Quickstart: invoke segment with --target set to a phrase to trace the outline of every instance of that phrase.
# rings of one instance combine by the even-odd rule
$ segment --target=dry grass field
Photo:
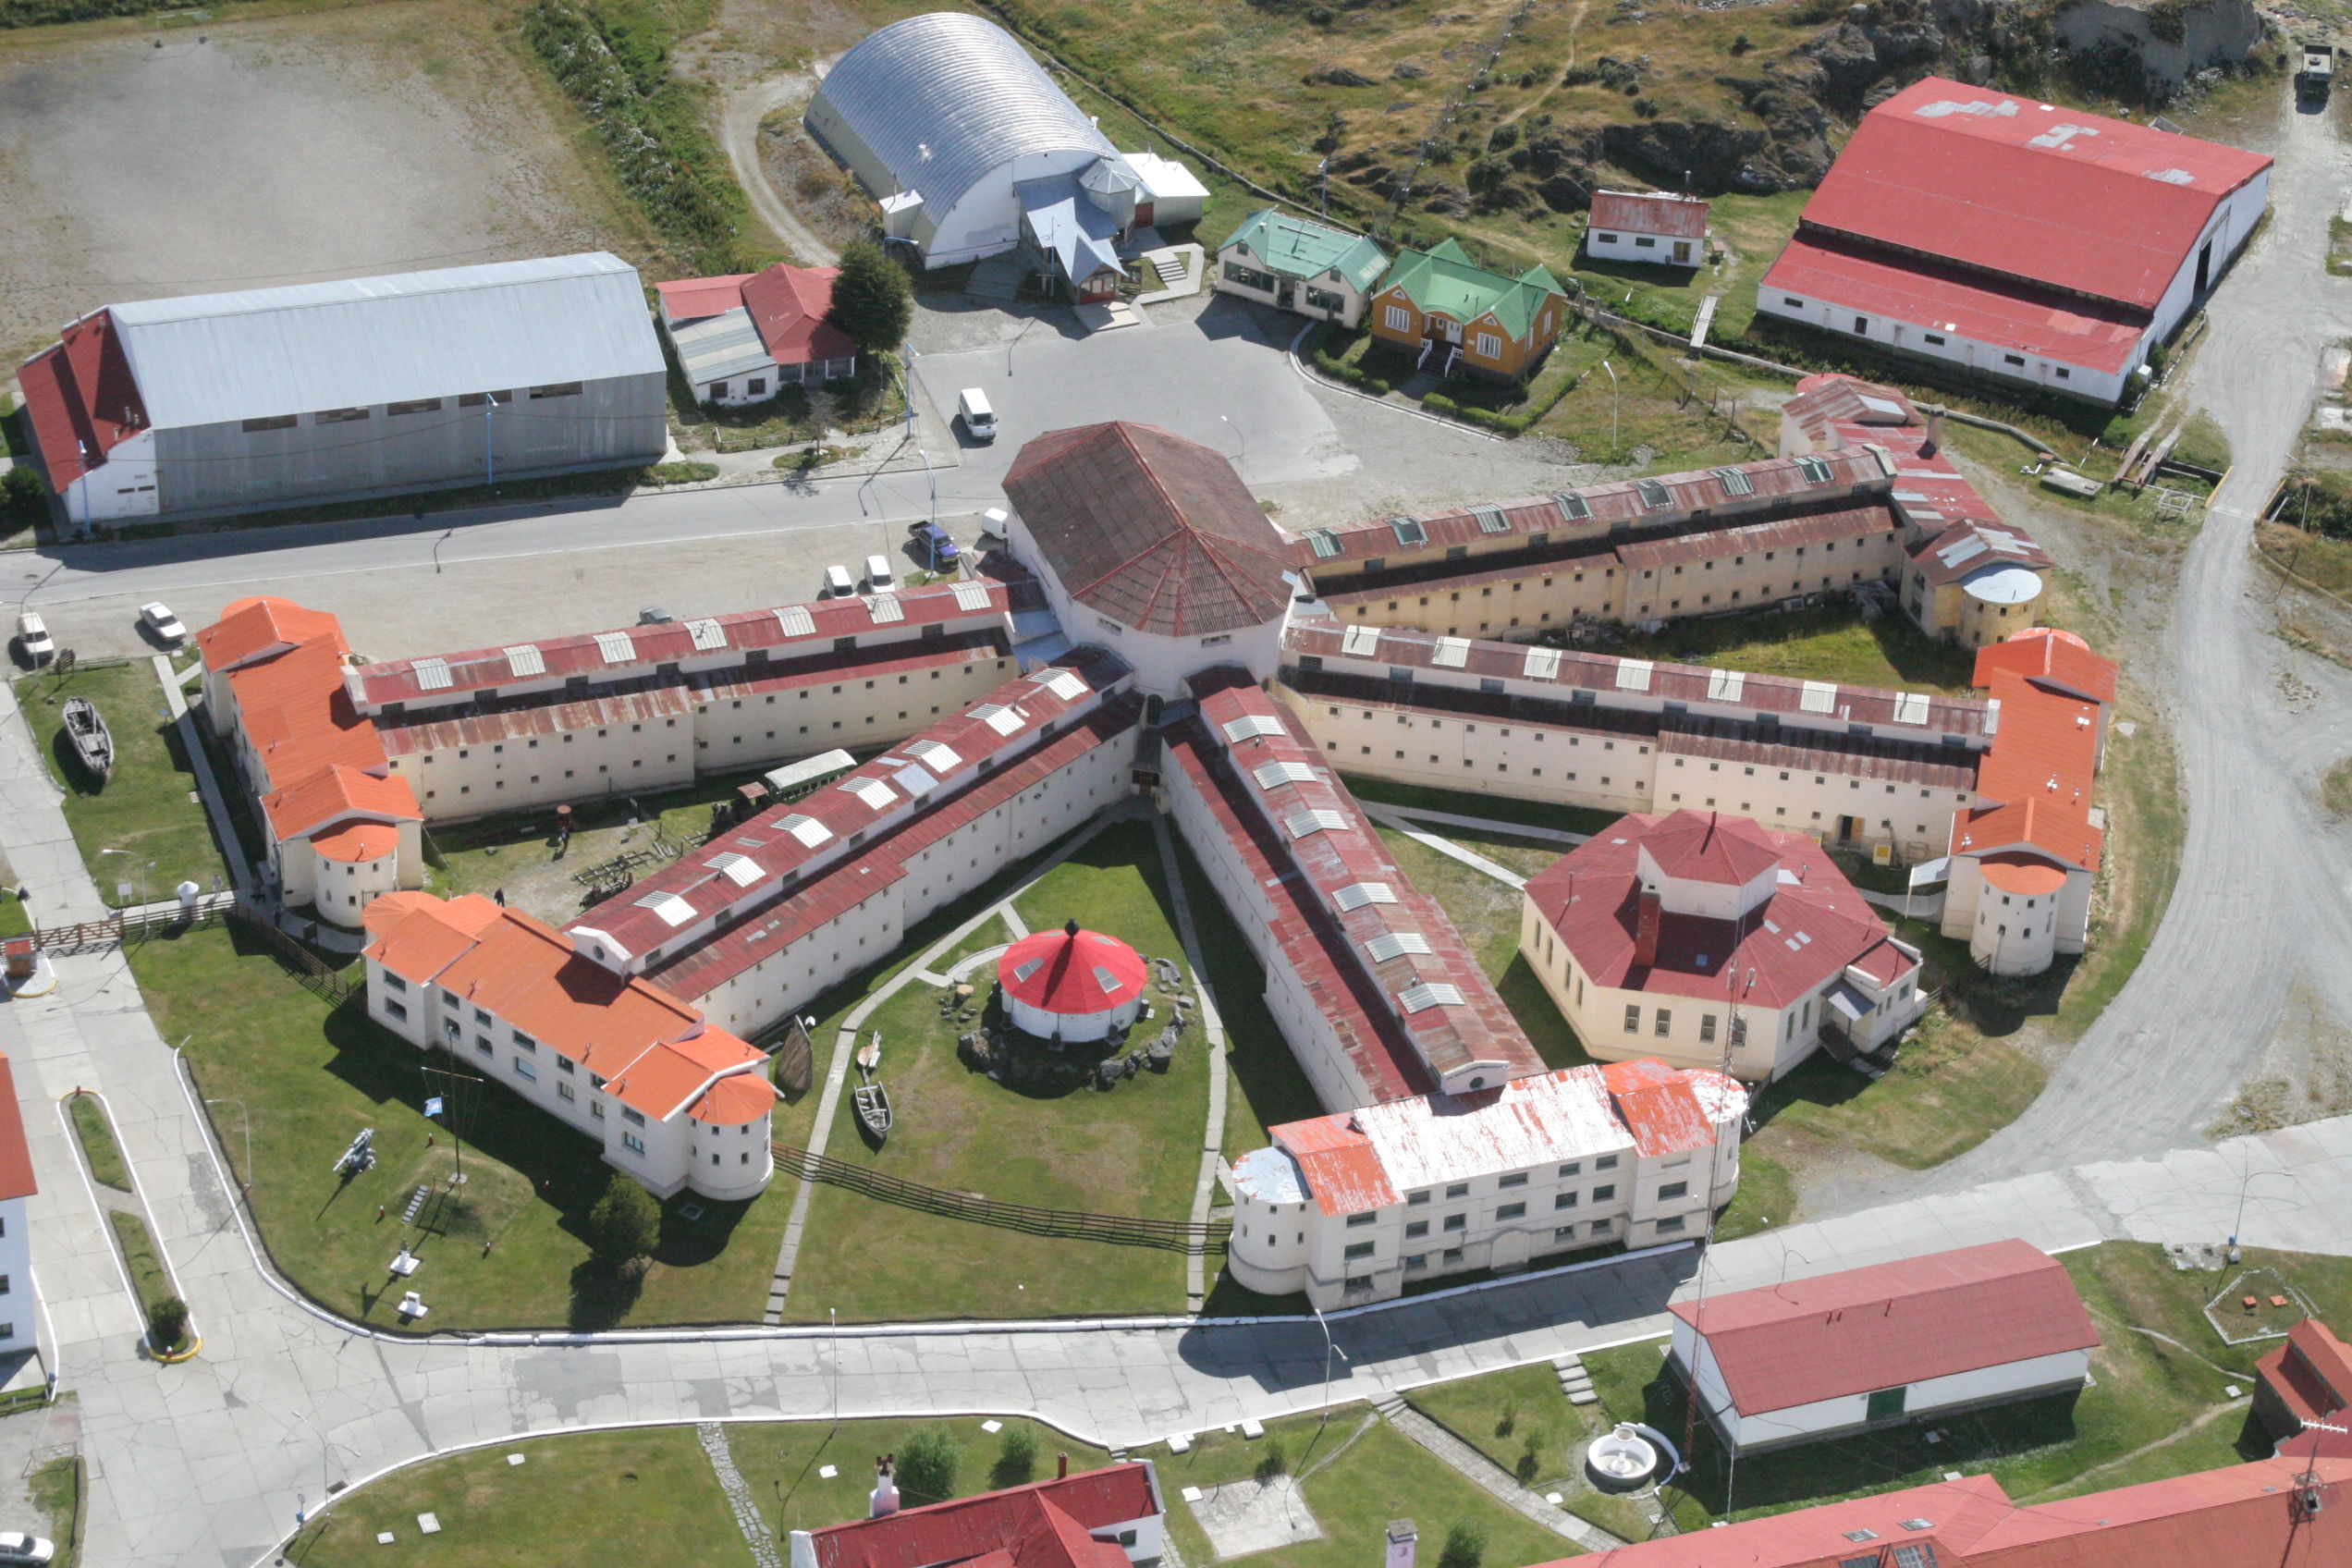
[[[107,302],[607,248],[635,261],[643,251],[638,220],[621,211],[599,165],[583,159],[576,120],[512,39],[509,6],[465,0],[389,0],[337,8],[299,4],[241,11],[237,18],[92,23],[0,33],[0,351],[32,351],[76,314]]]

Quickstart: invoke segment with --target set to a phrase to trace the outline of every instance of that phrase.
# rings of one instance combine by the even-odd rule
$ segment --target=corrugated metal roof
[[[687,379],[698,386],[774,369],[777,363],[769,352],[748,309],[739,305],[721,313],[672,329],[671,336]]]
[[[617,376],[664,374],[664,361],[636,270],[609,253],[592,253],[115,305],[110,308],[152,425],[173,427]]]
[[[978,16],[940,12],[911,17],[875,32],[847,52],[826,77],[815,97],[836,114],[891,171],[902,188],[918,191],[934,217],[942,216],[988,173],[1033,154],[1078,150],[1116,156],[1116,149],[1008,32]]]

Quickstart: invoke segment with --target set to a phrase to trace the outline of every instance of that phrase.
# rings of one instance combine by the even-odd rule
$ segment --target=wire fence
[[[1230,1234],[1231,1220],[1215,1219],[1203,1223],[1043,1208],[989,1199],[975,1194],[932,1187],[780,1143],[774,1147],[779,1168],[806,1181],[839,1186],[878,1200],[944,1217],[1039,1235],[1192,1253],[1222,1250]]]

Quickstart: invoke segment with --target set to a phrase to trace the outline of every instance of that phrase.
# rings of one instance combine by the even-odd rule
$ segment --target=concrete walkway
[[[1448,827],[1573,846],[1586,842],[1592,836],[1509,821],[1381,802],[1362,802],[1369,812],[1376,804],[1378,811],[1393,816]]]
[[[1516,890],[1524,888],[1525,879],[1505,867],[1451,840],[1414,826],[1410,820],[1390,808],[1360,802],[1366,815],[1440,854],[1455,860]]]
[[[1532,1522],[1571,1540],[1586,1551],[1599,1551],[1627,1543],[1532,1491],[1486,1455],[1439,1423],[1397,1398],[1381,1404],[1380,1414],[1402,1434]]]
[[[253,874],[242,851],[241,843],[200,733],[200,719],[185,700],[183,684],[167,654],[152,655],[152,662],[195,778],[199,794],[237,892],[250,892]]]

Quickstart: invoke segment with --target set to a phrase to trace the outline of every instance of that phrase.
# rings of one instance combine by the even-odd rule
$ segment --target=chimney
[[[1384,1568],[1415,1568],[1417,1544],[1417,1537],[1414,1521],[1408,1518],[1390,1521],[1387,1526],[1387,1543]]]
[[[1648,968],[1656,962],[1662,912],[1661,895],[1655,888],[1646,886],[1639,890],[1633,963]]]
[[[870,1518],[878,1518],[896,1513],[900,1507],[900,1498],[893,1473],[894,1456],[886,1454],[877,1459],[876,1483],[870,1498]]]
[[[1057,1460],[1057,1479],[1067,1478],[1069,1472],[1069,1456],[1066,1451],[1058,1453]]]
[[[1930,411],[1928,416],[1925,435],[1920,450],[1921,457],[1933,457],[1940,448],[1943,436],[1944,413],[1939,409]]]

